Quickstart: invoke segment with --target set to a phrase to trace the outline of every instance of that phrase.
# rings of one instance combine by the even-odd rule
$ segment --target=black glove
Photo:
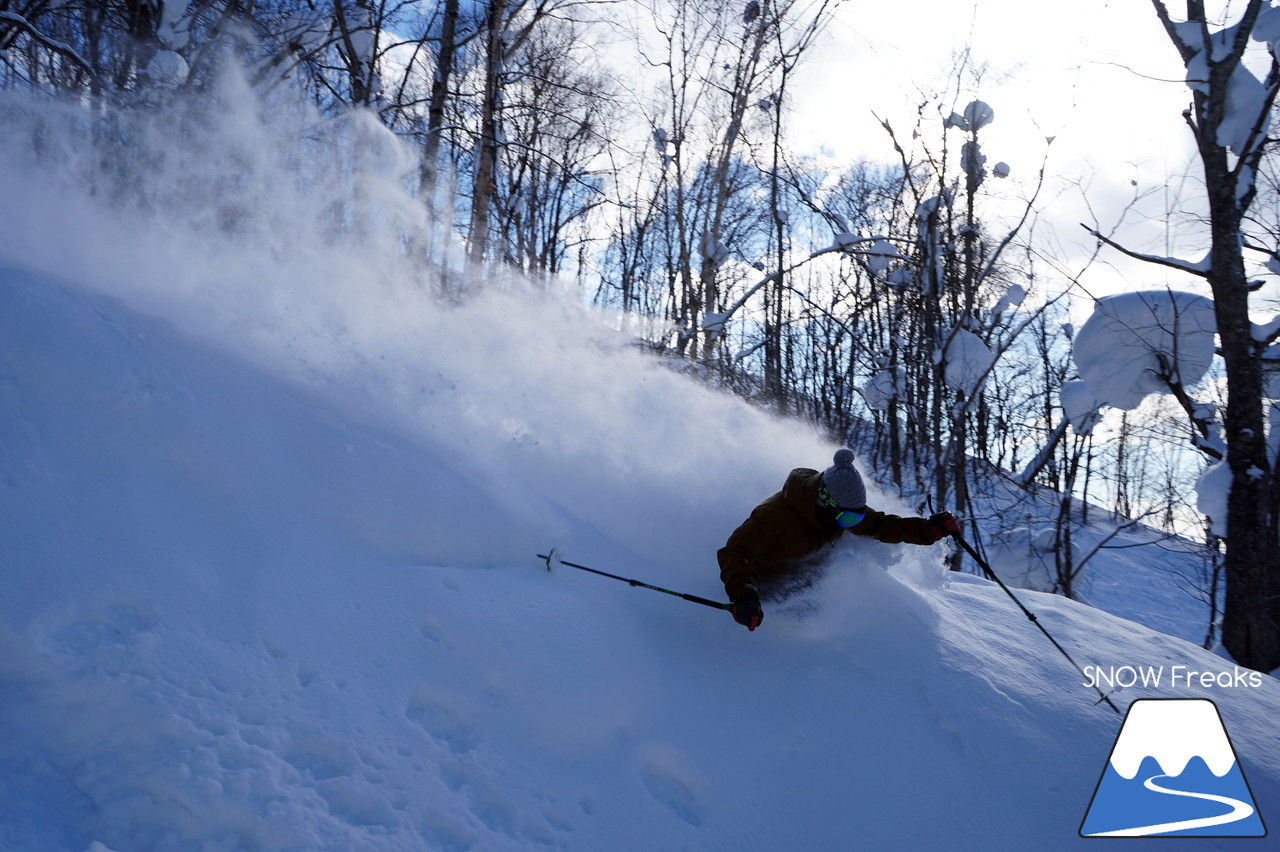
[[[961,534],[961,528],[959,523],[952,513],[944,511],[933,515],[928,520],[936,539],[940,540],[948,536]]]
[[[763,619],[763,614],[758,594],[754,591],[748,591],[741,594],[734,600],[731,610],[731,614],[736,622],[747,627],[749,631],[753,631],[759,626]]]

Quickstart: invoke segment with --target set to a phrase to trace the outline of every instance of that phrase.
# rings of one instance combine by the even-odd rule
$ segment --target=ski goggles
[[[824,483],[818,489],[818,498],[819,504],[829,510],[835,523],[842,528],[850,528],[861,522],[866,516],[866,508],[855,510],[843,508],[831,497]]]

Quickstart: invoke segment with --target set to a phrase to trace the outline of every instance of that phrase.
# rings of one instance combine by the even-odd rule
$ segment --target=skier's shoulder
[[[808,468],[795,468],[789,473],[783,488],[783,494],[791,493],[805,488],[811,484],[819,474],[819,471]]]
[[[819,471],[807,468],[796,468],[791,471],[787,478],[779,495],[785,502],[798,506],[812,501],[816,496],[818,485]]]
[[[818,471],[806,468],[796,468],[789,473],[780,490],[768,496],[757,505],[754,513],[768,512],[775,511],[788,503],[797,499],[810,483],[812,479],[818,475]]]

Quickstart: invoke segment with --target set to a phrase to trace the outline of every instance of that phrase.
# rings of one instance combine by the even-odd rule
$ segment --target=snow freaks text
[[[1139,665],[1105,666],[1089,665],[1084,667],[1085,680],[1083,685],[1089,688],[1130,688],[1136,686],[1147,688],[1159,688],[1163,686],[1174,688],[1260,688],[1263,683],[1262,673],[1234,666],[1233,671],[1198,671],[1182,665],[1162,666]]]

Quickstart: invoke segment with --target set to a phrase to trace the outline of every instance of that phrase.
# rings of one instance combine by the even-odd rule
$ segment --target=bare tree
[[[498,192],[498,171],[501,151],[506,139],[503,127],[506,93],[513,76],[509,63],[537,27],[550,16],[576,4],[571,0],[487,0],[483,5],[482,41],[483,47],[481,93],[477,117],[472,165],[472,184],[467,251],[473,274],[479,274],[489,256],[494,205]]]
[[[535,30],[513,58],[520,71],[507,86],[506,140],[501,153],[502,166],[494,209],[502,260],[540,282],[563,271],[568,252],[589,240],[583,233],[592,212],[604,202],[602,183],[592,167],[606,151],[613,135],[614,81],[593,59],[595,49],[581,27],[573,22],[552,20]]]
[[[1229,393],[1221,421],[1231,479],[1223,569],[1226,580],[1222,633],[1223,644],[1239,663],[1265,672],[1280,667],[1280,497],[1274,460],[1268,452],[1262,352],[1270,340],[1256,340],[1250,316],[1250,297],[1254,288],[1247,273],[1242,228],[1257,194],[1256,177],[1269,143],[1267,130],[1280,79],[1273,38],[1280,21],[1263,0],[1249,0],[1234,10],[1235,22],[1224,27],[1210,18],[1203,0],[1186,0],[1185,22],[1175,21],[1164,0],[1152,0],[1157,16],[1185,66],[1193,103],[1183,114],[1195,141],[1203,173],[1210,252],[1204,264],[1121,251],[1203,278],[1212,291],[1220,349]],[[1266,29],[1257,36],[1269,45],[1268,67],[1261,79],[1244,62],[1259,23]]]
[[[204,41],[216,38],[229,20],[243,21],[252,17],[249,11],[225,0],[193,0],[166,4],[158,0],[64,0],[3,0],[0,4],[0,82],[78,91],[96,96],[134,92],[151,82],[185,82],[188,58],[196,51],[192,34],[200,31]],[[160,52],[188,56],[167,67],[149,65]],[[150,79],[164,70],[173,70],[173,79]]]

